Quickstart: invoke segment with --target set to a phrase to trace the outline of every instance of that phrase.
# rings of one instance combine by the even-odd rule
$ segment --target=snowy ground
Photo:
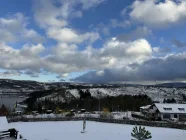
[[[131,140],[131,133],[133,127],[135,127],[131,125],[117,124],[100,123],[96,122],[87,122],[87,124],[86,133],[81,133],[82,129],[82,121],[73,121],[69,122],[34,122],[20,123],[22,122],[16,123],[10,123],[10,126],[15,128],[18,129],[21,134],[28,140],[57,140],[61,139],[68,140]],[[146,127],[152,134],[152,140],[185,140],[186,136],[186,131],[182,130],[175,129]]]
[[[6,118],[7,117],[0,117],[0,131],[3,130],[9,129],[8,122]]]

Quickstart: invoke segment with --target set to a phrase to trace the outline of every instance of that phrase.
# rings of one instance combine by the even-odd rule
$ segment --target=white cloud
[[[40,43],[44,42],[44,37],[43,37],[34,30],[32,29],[24,29],[21,33],[23,40],[28,41],[26,42],[31,42],[34,43],[32,42]]]
[[[88,46],[84,51],[79,51],[77,45],[73,44],[61,43],[54,47],[50,50],[46,50],[42,44],[34,45],[25,45],[20,49],[15,49],[12,47],[8,46],[4,43],[0,43],[0,68],[12,70],[30,70],[34,72],[39,72],[42,70],[44,71],[56,73],[60,75],[66,75],[71,72],[77,71],[81,71],[89,69],[102,69],[114,67],[121,67],[128,64],[133,63],[141,63],[151,57],[151,46],[146,40],[142,39],[137,40],[132,42],[121,42],[115,39],[111,39],[110,41],[106,42],[103,48],[98,49],[92,48],[94,47]]]
[[[44,28],[48,37],[53,39],[59,42],[68,43],[77,43],[77,44],[85,42],[83,41],[88,41],[89,43],[90,44],[100,38],[99,33],[95,32],[86,32],[82,33],[78,32],[74,29],[70,28],[68,23],[69,19],[69,18],[78,17],[82,17],[83,13],[82,11],[98,5],[102,3],[105,0],[88,0],[90,1],[84,0],[58,0],[54,2],[55,1],[49,0],[35,0],[34,9],[34,16],[37,23],[43,28]],[[81,7],[77,9],[77,6]],[[57,2],[58,4],[55,3]]]
[[[13,70],[19,70],[30,69],[36,71],[40,71],[40,69],[42,66],[42,60],[38,54],[40,53],[43,47],[41,44],[34,46],[25,46],[21,49],[15,49],[12,47],[8,46],[4,43],[0,43],[0,57],[1,61],[0,64],[0,68],[8,69]]]
[[[152,50],[151,45],[144,39],[139,39],[132,42],[121,42],[117,40],[115,39],[117,38],[113,38],[113,39],[107,42],[101,50],[102,53],[100,54],[103,56],[114,58],[121,58],[117,60],[116,66],[120,64],[124,65],[125,64],[134,63],[132,62],[140,63],[144,61],[145,60],[149,59],[150,56],[151,58]]]
[[[80,0],[80,1],[82,4],[82,8],[84,9],[88,9],[92,7],[96,6],[104,2],[106,0]]]
[[[39,43],[37,42],[42,42],[44,41],[44,37],[43,37],[38,33],[34,30],[32,29],[28,29],[27,26],[27,18],[22,15],[24,14],[18,13],[11,16],[4,18],[0,18],[0,30],[1,34],[0,35],[0,41],[5,42],[10,42],[19,41],[26,42],[30,42],[35,43],[33,42]]]
[[[176,1],[170,0],[166,0],[163,2],[157,2],[157,0],[147,0],[141,1],[137,0],[131,5],[132,10],[130,13],[130,17],[133,19],[143,23],[150,26],[154,27],[158,27],[167,26],[171,24],[175,24],[178,23],[183,20],[186,20],[186,1],[174,2]]]
[[[50,28],[47,33],[49,37],[54,39],[60,42],[71,43],[81,43],[87,40],[91,43],[92,43],[98,39],[100,38],[98,33],[90,32],[89,32],[82,34],[77,33],[77,32],[70,28],[63,28],[59,29],[57,28]]]
[[[69,76],[69,73],[66,73],[62,74],[62,77],[64,78]]]
[[[42,27],[47,28],[49,26],[53,26],[62,27],[66,25],[67,23],[67,21],[60,15],[65,13],[64,12],[63,10],[63,13],[59,7],[58,9],[55,5],[54,7],[54,1],[50,0],[35,0],[34,3],[34,15],[35,19],[39,24]]]
[[[36,20],[40,25],[42,27],[47,28],[48,26],[63,27],[67,25],[68,24],[67,19],[71,17],[82,17],[83,14],[82,11],[98,5],[105,1],[105,0],[65,0],[59,0],[55,1],[51,0],[35,0],[34,3],[34,12],[35,12],[34,16]],[[80,8],[76,8],[77,4],[79,6],[80,4]],[[59,3],[57,7],[55,2]]]

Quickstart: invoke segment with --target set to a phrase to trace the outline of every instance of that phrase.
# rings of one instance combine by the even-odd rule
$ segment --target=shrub
[[[101,115],[100,113],[100,118],[109,119],[113,119],[113,115],[109,113],[102,113]]]
[[[152,138],[151,134],[147,129],[146,131],[144,126],[143,129],[140,125],[139,128],[136,126],[133,128],[133,130],[131,134],[132,137],[136,139],[131,139],[134,140],[144,140],[151,139]]]
[[[66,117],[71,117],[75,116],[75,114],[71,112],[67,114],[66,113]]]

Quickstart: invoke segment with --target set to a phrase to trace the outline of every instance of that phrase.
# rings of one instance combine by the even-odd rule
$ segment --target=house
[[[171,104],[165,103],[167,104],[163,103],[156,103],[154,104],[149,106],[143,107],[140,108],[140,111],[144,114],[145,114],[150,117],[153,118],[155,119],[153,120],[169,120],[174,118],[179,120],[180,121],[186,121],[186,104]]]
[[[148,113],[149,109],[151,106],[152,105],[148,105],[140,107],[140,112],[144,114]]]
[[[18,115],[25,113],[26,109],[27,109],[27,105],[19,104],[17,103],[14,109],[16,114],[20,114]]]

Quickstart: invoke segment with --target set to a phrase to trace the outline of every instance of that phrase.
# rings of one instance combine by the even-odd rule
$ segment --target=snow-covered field
[[[81,133],[82,129],[82,126],[83,122],[81,121],[72,121],[68,122],[26,122],[10,123],[10,126],[15,128],[18,129],[21,134],[28,140],[61,140],[59,139],[68,140],[131,140],[131,132],[134,126],[131,125],[117,124],[100,123],[96,122],[87,122],[87,124],[86,133]],[[185,140],[186,136],[186,131],[184,130],[172,129],[164,128],[146,127],[146,129],[150,131],[152,134],[152,140]]]

